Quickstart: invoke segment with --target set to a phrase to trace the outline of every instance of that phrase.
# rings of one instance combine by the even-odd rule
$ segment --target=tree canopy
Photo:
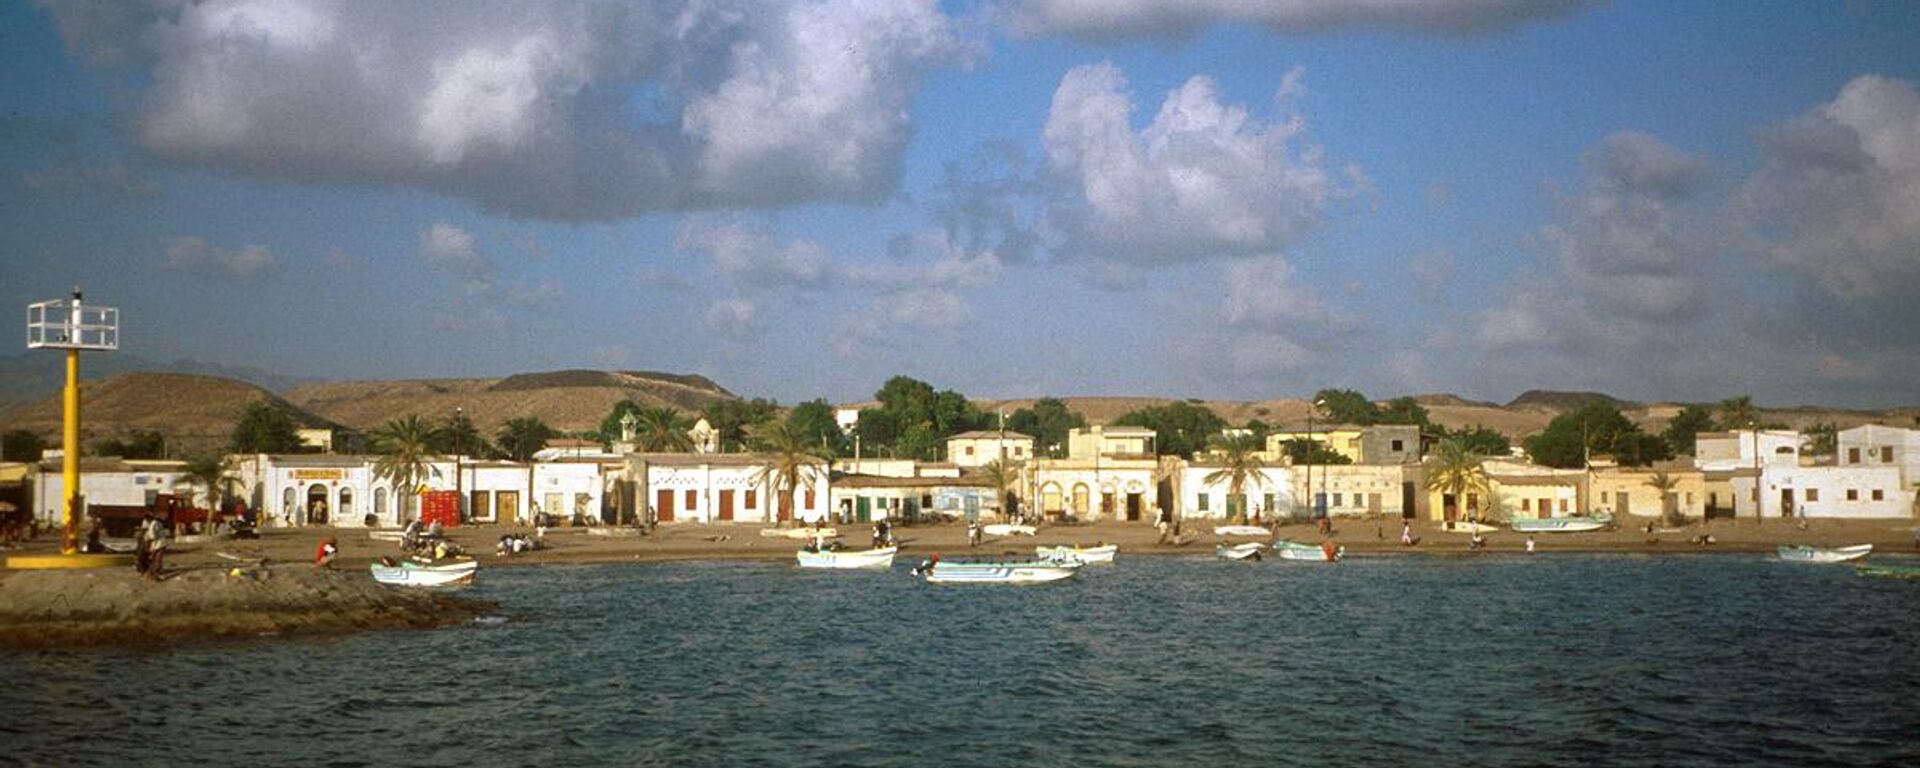
[[[155,459],[166,458],[166,437],[161,433],[154,430],[133,429],[121,434],[93,442],[92,453],[98,456],[115,456],[127,459]]]
[[[506,422],[496,435],[496,442],[501,451],[513,460],[524,462],[530,460],[535,453],[544,448],[548,440],[556,436],[556,432],[541,420],[534,417],[519,417]]]
[[[297,424],[287,412],[259,400],[247,405],[236,425],[230,441],[229,450],[233,453],[287,453],[299,450],[301,446]]]
[[[710,403],[702,410],[702,415],[718,435],[720,452],[736,452],[746,449],[751,429],[773,422],[777,414],[778,407],[777,402],[763,398],[754,398],[750,400],[721,400]]]
[[[1007,419],[1007,429],[1035,438],[1035,449],[1038,454],[1057,456],[1056,446],[1065,449],[1070,429],[1087,427],[1087,421],[1083,415],[1070,409],[1063,401],[1049,396],[1035,401],[1032,407],[1016,409]]]
[[[0,460],[10,461],[31,462],[39,461],[43,457],[45,446],[38,434],[25,429],[12,429],[0,436]]]
[[[1689,405],[1682,408],[1669,422],[1662,435],[1672,453],[1692,455],[1696,448],[1697,435],[1701,432],[1714,430],[1718,428],[1711,409],[1701,405]]]
[[[1533,460],[1544,465],[1561,468],[1578,468],[1586,466],[1590,453],[1611,453],[1622,466],[1644,466],[1672,456],[1665,441],[1655,436],[1645,434],[1613,405],[1602,401],[1595,401],[1556,417],[1541,433],[1527,439],[1526,447]]]
[[[961,393],[951,390],[937,390],[930,384],[899,374],[888,380],[874,395],[879,407],[863,409],[856,429],[866,454],[873,455],[889,450],[898,458],[938,459],[945,439],[954,434],[987,426],[994,419],[980,411]]]
[[[1412,397],[1395,398],[1383,404],[1376,404],[1358,390],[1326,388],[1316,392],[1313,399],[1320,414],[1331,422],[1362,426],[1400,424],[1416,425],[1425,428],[1432,426],[1429,412]]]
[[[1432,428],[1442,440],[1452,439],[1458,442],[1462,449],[1481,456],[1504,456],[1508,454],[1511,446],[1511,441],[1506,435],[1495,430],[1477,424],[1471,427],[1449,430],[1443,426],[1436,425]]]
[[[1155,430],[1157,453],[1164,455],[1176,455],[1188,458],[1207,447],[1209,441],[1226,427],[1225,421],[1206,407],[1184,402],[1174,402],[1163,406],[1152,406],[1127,413],[1114,420],[1113,425],[1146,427]]]
[[[833,406],[823,399],[817,399],[796,404],[788,413],[786,422],[792,431],[804,438],[807,444],[820,447],[825,456],[831,457],[849,454],[847,437],[839,428]]]

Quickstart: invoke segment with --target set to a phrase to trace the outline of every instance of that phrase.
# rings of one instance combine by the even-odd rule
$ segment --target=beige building
[[[1706,513],[1708,502],[1707,473],[1687,465],[1664,465],[1650,468],[1605,467],[1595,469],[1590,476],[1591,510],[1592,514],[1606,514],[1624,518],[1628,516],[1661,517],[1667,503],[1671,503],[1678,513],[1690,519],[1701,519]],[[1652,483],[1656,474],[1664,471],[1675,484],[1665,497]]]
[[[1505,520],[1572,516],[1586,512],[1586,471],[1557,469],[1524,462],[1490,458],[1482,463],[1488,479],[1488,494],[1468,493],[1462,498],[1435,490],[1426,492],[1429,519],[1447,522],[1474,519]]]
[[[1393,465],[1419,463],[1422,455],[1421,432],[1417,425],[1385,425],[1361,426],[1334,424],[1329,425],[1316,424],[1311,431],[1303,427],[1277,430],[1267,434],[1266,457],[1269,461],[1281,461],[1287,456],[1286,445],[1297,440],[1310,440],[1322,444],[1356,464]]]
[[[1074,459],[1091,459],[1095,457],[1153,457],[1156,453],[1155,444],[1156,434],[1154,430],[1144,427],[1096,425],[1085,429],[1076,428],[1069,431],[1068,456]]]
[[[947,462],[960,467],[979,467],[998,460],[1010,466],[1023,464],[1034,455],[1034,438],[1017,432],[981,430],[959,433],[948,438],[946,442]]]

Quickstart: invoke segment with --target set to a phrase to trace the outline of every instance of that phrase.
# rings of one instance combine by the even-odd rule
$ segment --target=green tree
[[[269,454],[294,452],[300,450],[301,444],[298,434],[298,426],[290,414],[263,401],[255,401],[245,408],[235,426],[229,445],[229,452],[240,454]]]
[[[1327,388],[1316,391],[1313,401],[1324,418],[1331,422],[1345,424],[1364,425],[1373,424],[1376,413],[1375,405],[1362,393],[1356,390]]]
[[[543,449],[549,440],[557,436],[557,432],[537,417],[519,417],[506,421],[496,435],[496,443],[504,454],[515,461],[523,462],[530,461],[535,453]]]
[[[760,425],[751,436],[753,447],[766,455],[766,462],[754,476],[754,484],[767,486],[778,499],[780,504],[778,518],[782,521],[793,520],[794,501],[797,490],[826,471],[823,452],[809,441],[809,436],[796,429],[788,422],[775,421]]]
[[[1467,497],[1471,495],[1489,503],[1489,481],[1483,465],[1484,457],[1471,449],[1466,442],[1455,438],[1443,439],[1425,462],[1424,483],[1427,490],[1453,496],[1457,515],[1471,511],[1473,517],[1478,518],[1478,507],[1468,510]]]
[[[1809,455],[1816,456],[1834,456],[1837,452],[1837,438],[1838,428],[1836,423],[1832,422],[1816,423],[1805,432],[1810,439],[1808,450]]]
[[[1052,397],[1045,397],[1035,401],[1031,407],[1016,409],[1007,419],[1007,429],[1035,438],[1037,452],[1057,457],[1058,451],[1054,450],[1054,446],[1066,447],[1070,430],[1087,427],[1087,421],[1082,414],[1069,408],[1063,401]]]
[[[1435,426],[1441,440],[1452,438],[1459,441],[1468,449],[1483,456],[1500,456],[1508,454],[1512,444],[1505,434],[1478,424],[1472,427],[1449,431],[1443,427]]]
[[[887,380],[874,396],[880,404],[880,409],[892,413],[899,428],[922,423],[935,424],[934,410],[937,393],[930,384],[902,375],[896,375]]]
[[[689,452],[693,450],[693,443],[688,431],[693,425],[693,419],[669,407],[648,407],[636,412],[636,449],[643,452]]]
[[[1612,453],[1622,465],[1641,466],[1669,456],[1665,442],[1644,434],[1611,403],[1596,400],[1556,417],[1541,433],[1526,440],[1527,450],[1536,462],[1549,466],[1563,468],[1585,467],[1592,452]]]
[[[446,419],[433,433],[429,448],[433,453],[486,458],[491,455],[491,447],[473,423],[465,414],[464,410],[457,410],[454,414]]]
[[[894,413],[884,408],[861,409],[855,430],[860,442],[863,454],[867,456],[878,455],[879,449],[892,447],[900,436],[901,424]]]
[[[1758,424],[1760,414],[1750,395],[1741,395],[1722,400],[1717,407],[1720,423],[1725,429],[1734,430],[1755,428]]]
[[[1682,408],[1669,422],[1662,435],[1672,453],[1677,454],[1692,455],[1696,447],[1697,435],[1701,432],[1717,429],[1711,408],[1700,405],[1687,405]]]
[[[798,403],[787,414],[787,424],[807,438],[811,444],[822,446],[828,456],[841,456],[849,454],[848,441],[837,422],[834,409],[824,398]]]
[[[221,454],[206,454],[190,460],[178,482],[187,486],[191,498],[195,495],[204,501],[208,515],[207,524],[210,528],[215,516],[219,513],[231,487],[238,480],[231,460]]]
[[[438,428],[417,415],[409,415],[399,419],[390,420],[373,432],[371,448],[380,455],[373,466],[375,477],[387,480],[395,494],[400,520],[413,520],[414,516],[410,508],[417,497],[416,487],[437,472],[429,460],[431,453],[430,444],[435,440]]]
[[[1411,397],[1400,397],[1387,401],[1384,405],[1377,408],[1372,416],[1371,424],[1395,424],[1416,425],[1425,428],[1431,427],[1431,417],[1427,409]]]
[[[777,416],[778,405],[773,401],[762,398],[755,398],[751,400],[721,400],[710,403],[703,410],[703,416],[718,434],[720,452],[734,452],[745,448],[751,430],[772,420]]]
[[[1304,438],[1298,438],[1285,442],[1284,449],[1292,463],[1297,466],[1306,465],[1347,465],[1353,463],[1351,458],[1332,449],[1319,440],[1311,440]]]
[[[1154,406],[1127,413],[1114,420],[1114,425],[1146,427],[1155,430],[1157,453],[1164,455],[1176,455],[1189,458],[1207,446],[1208,441],[1225,429],[1226,423],[1208,408],[1185,402],[1175,402],[1162,406]]]
[[[166,439],[159,431],[134,429],[114,437],[96,441],[92,447],[92,454],[102,456],[115,456],[127,459],[157,459],[164,458],[166,454]]]
[[[0,461],[29,462],[36,462],[41,460],[44,454],[45,446],[38,434],[25,429],[12,429],[0,436]]]
[[[1252,436],[1259,444],[1264,445],[1266,437],[1272,432],[1272,426],[1266,422],[1256,418],[1247,421],[1242,428],[1249,430]]]
[[[896,441],[894,448],[896,457],[926,461],[937,460],[940,455],[944,440],[927,424],[915,424],[903,430]]]
[[[1247,507],[1245,491],[1250,484],[1257,488],[1268,485],[1269,481],[1263,470],[1264,462],[1259,455],[1261,443],[1248,435],[1216,436],[1212,439],[1213,457],[1221,466],[1203,477],[1203,483],[1210,485],[1225,483],[1227,487],[1227,505],[1229,516],[1236,523],[1246,522]]]
[[[998,458],[977,469],[979,477],[995,490],[996,507],[1003,518],[1011,517],[1017,502],[1016,495],[1008,489],[1019,479],[1019,468]]]
[[[1658,490],[1661,497],[1661,519],[1664,526],[1678,527],[1685,524],[1685,517],[1680,512],[1674,502],[1674,491],[1678,484],[1678,479],[1666,471],[1656,471],[1648,479],[1646,484]]]

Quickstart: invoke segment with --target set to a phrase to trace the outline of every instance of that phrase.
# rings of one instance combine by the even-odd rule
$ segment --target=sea
[[[1920,582],[1860,578],[1848,567],[1793,564],[1753,555],[1356,556],[1338,564],[1224,562],[1205,557],[1127,557],[1112,566],[1089,566],[1076,581],[1029,587],[926,586],[910,576],[904,559],[892,572],[805,572],[783,563],[680,563],[483,569],[469,595],[499,602],[500,614],[460,628],[212,643],[163,651],[12,652],[0,656],[0,764],[148,766],[1434,766],[1920,766]]]

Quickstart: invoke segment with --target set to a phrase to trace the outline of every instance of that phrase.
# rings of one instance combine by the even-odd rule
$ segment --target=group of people
[[[877,549],[896,545],[892,530],[891,525],[886,519],[876,521],[873,525],[872,547]]]
[[[143,516],[142,521],[136,531],[135,541],[136,569],[137,573],[151,580],[160,580],[162,572],[164,554],[169,544],[169,529],[159,517],[149,512]],[[90,544],[98,544],[97,528],[90,535]]]
[[[500,536],[495,553],[502,556],[511,556],[533,551],[539,547],[539,539],[536,535],[518,534],[508,534]]]

